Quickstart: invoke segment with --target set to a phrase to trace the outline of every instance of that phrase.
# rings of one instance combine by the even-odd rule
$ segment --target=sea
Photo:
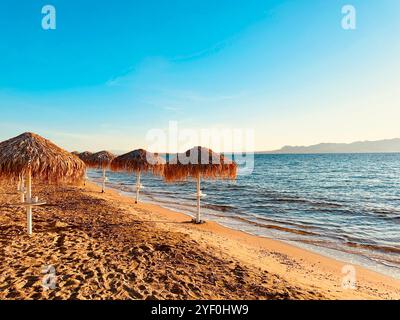
[[[203,219],[217,222],[227,227],[240,230],[252,234],[286,242],[350,264],[360,265],[378,272],[400,279],[400,153],[373,153],[369,154],[255,154],[254,159],[254,171],[250,174],[239,175],[236,181],[202,181],[201,185],[204,196],[201,201]],[[141,200],[193,216],[196,211],[196,182],[190,181],[166,184],[161,178],[146,174],[142,179]],[[134,174],[109,172],[107,186],[129,196],[134,196],[136,178]],[[99,183],[101,178],[101,170],[88,170],[89,180]]]

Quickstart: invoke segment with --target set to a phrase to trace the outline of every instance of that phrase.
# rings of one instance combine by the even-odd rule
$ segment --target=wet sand
[[[0,299],[7,299],[400,299],[400,281],[356,266],[356,289],[343,289],[342,284],[344,263],[274,240],[254,236],[227,228],[213,222],[200,225],[189,224],[189,216],[146,203],[135,205],[133,199],[122,196],[113,191],[102,194],[99,187],[89,183],[86,188],[34,185],[33,194],[48,204],[33,210],[33,237],[26,235],[26,218],[24,209],[12,206],[19,198],[14,185],[0,183]],[[43,287],[44,269],[50,265],[54,267],[54,289]]]

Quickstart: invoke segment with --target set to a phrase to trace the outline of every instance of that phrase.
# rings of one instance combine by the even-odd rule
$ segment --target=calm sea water
[[[400,278],[400,154],[322,154],[320,155],[256,155],[254,172],[250,175],[241,176],[234,182],[218,181],[202,182],[202,192],[207,195],[202,200],[204,218],[216,221],[229,227],[242,230],[254,234],[281,240],[351,263],[355,263]],[[148,175],[141,179],[144,186],[142,199],[191,215],[195,215],[195,183],[191,181],[166,185],[161,179]],[[108,172],[110,187],[129,193],[133,191],[136,177],[131,174]],[[101,172],[93,170],[88,173],[90,180],[98,181]]]

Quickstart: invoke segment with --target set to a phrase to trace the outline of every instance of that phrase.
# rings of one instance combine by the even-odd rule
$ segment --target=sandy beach
[[[192,225],[188,216],[150,204],[142,203],[135,205],[133,199],[120,195],[113,191],[102,194],[99,187],[91,183],[84,187],[34,185],[34,194],[47,201],[47,205],[33,210],[33,237],[26,235],[26,216],[22,208],[12,206],[19,198],[15,186],[2,182],[0,186],[0,299],[400,299],[400,281],[356,266],[356,289],[342,289],[342,268],[345,264],[278,241],[254,236],[238,231],[231,230],[213,222],[200,225]],[[56,280],[54,289],[43,288],[44,267],[54,266]]]

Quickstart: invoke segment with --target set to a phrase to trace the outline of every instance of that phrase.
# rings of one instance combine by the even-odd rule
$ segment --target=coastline
[[[203,181],[202,190],[208,196],[201,201],[201,213],[204,219],[217,222],[224,226],[259,236],[275,239],[351,264],[356,264],[368,269],[400,280],[400,252],[398,237],[400,231],[398,221],[398,196],[399,184],[391,170],[373,170],[374,163],[381,160],[384,167],[398,162],[400,158],[370,156],[366,157],[351,156],[343,158],[342,156],[322,157],[305,159],[301,157],[277,157],[257,157],[257,165],[251,177],[239,177],[234,183],[217,181],[213,182]],[[196,213],[194,191],[196,185],[190,182],[165,185],[162,179],[149,175],[144,178],[146,188],[141,193],[141,200],[192,216]],[[108,186],[125,195],[131,196],[134,178],[129,174],[110,172]],[[96,182],[101,181],[101,173],[97,170],[89,170],[90,180]],[[322,170],[312,171],[310,165],[315,162],[320,164]],[[294,167],[282,166],[282,161],[286,164],[293,162]],[[355,167],[359,168],[358,173],[352,172]]]
[[[234,224],[225,221],[214,218],[216,217],[211,213],[202,213],[206,217],[206,221],[215,223],[230,230],[239,231],[252,236],[268,239],[293,246],[334,260],[349,265],[355,265],[376,273],[392,278],[400,281],[400,268],[384,264],[380,264],[367,256],[351,252],[342,251],[338,248],[324,246],[303,242],[296,240],[289,240],[280,238],[279,236],[275,237],[274,234],[266,235],[254,228],[250,228],[246,225]],[[170,210],[177,213],[181,213],[191,219],[195,216],[191,214],[184,212],[184,210],[168,205],[164,205],[164,203],[159,203],[157,200],[146,198],[144,203],[151,204],[161,208]],[[282,231],[288,231],[293,233],[302,232],[297,230],[290,229],[290,230],[283,227],[272,227]],[[129,197],[131,196],[129,192],[123,191],[121,195]],[[394,269],[399,270],[399,273],[395,273]],[[229,219],[237,219],[234,217],[229,217]],[[239,219],[243,221],[243,218],[237,218]],[[117,188],[114,189],[119,192]]]
[[[48,201],[48,205],[34,211],[34,233],[32,237],[25,235],[26,220],[22,209],[10,206],[19,198],[11,186],[0,185],[0,206],[2,213],[0,217],[0,239],[2,243],[0,271],[0,298],[9,299],[239,299],[400,299],[400,281],[355,265],[357,286],[355,290],[342,288],[344,263],[279,241],[251,235],[224,227],[214,222],[198,225],[189,224],[188,216],[153,204],[144,203],[134,204],[134,200],[109,189],[104,195],[94,183],[88,183],[85,188],[69,187],[35,186],[35,194]],[[42,290],[42,267],[49,264],[54,265],[57,273],[57,286],[55,290]]]
[[[285,242],[251,234],[224,226],[217,222],[211,221],[201,225],[187,224],[182,227],[182,223],[189,222],[192,216],[169,209],[156,204],[142,202],[134,206],[152,213],[153,219],[161,219],[159,224],[168,223],[168,224],[179,223],[173,226],[175,230],[183,232],[197,240],[209,244],[217,245],[220,250],[234,256],[239,259],[260,269],[264,269],[278,274],[306,286],[313,287],[317,278],[322,291],[336,295],[338,299],[376,298],[363,291],[369,291],[375,287],[387,290],[391,285],[396,293],[393,297],[388,298],[400,299],[400,281],[392,277],[363,267],[356,264],[353,265]],[[351,266],[355,267],[357,286],[362,288],[361,290],[341,289],[344,274],[341,269],[346,266]],[[120,195],[118,191],[112,190],[117,196],[130,199],[125,195]],[[303,266],[304,268],[296,268],[292,265]],[[97,187],[92,181],[92,186]]]

